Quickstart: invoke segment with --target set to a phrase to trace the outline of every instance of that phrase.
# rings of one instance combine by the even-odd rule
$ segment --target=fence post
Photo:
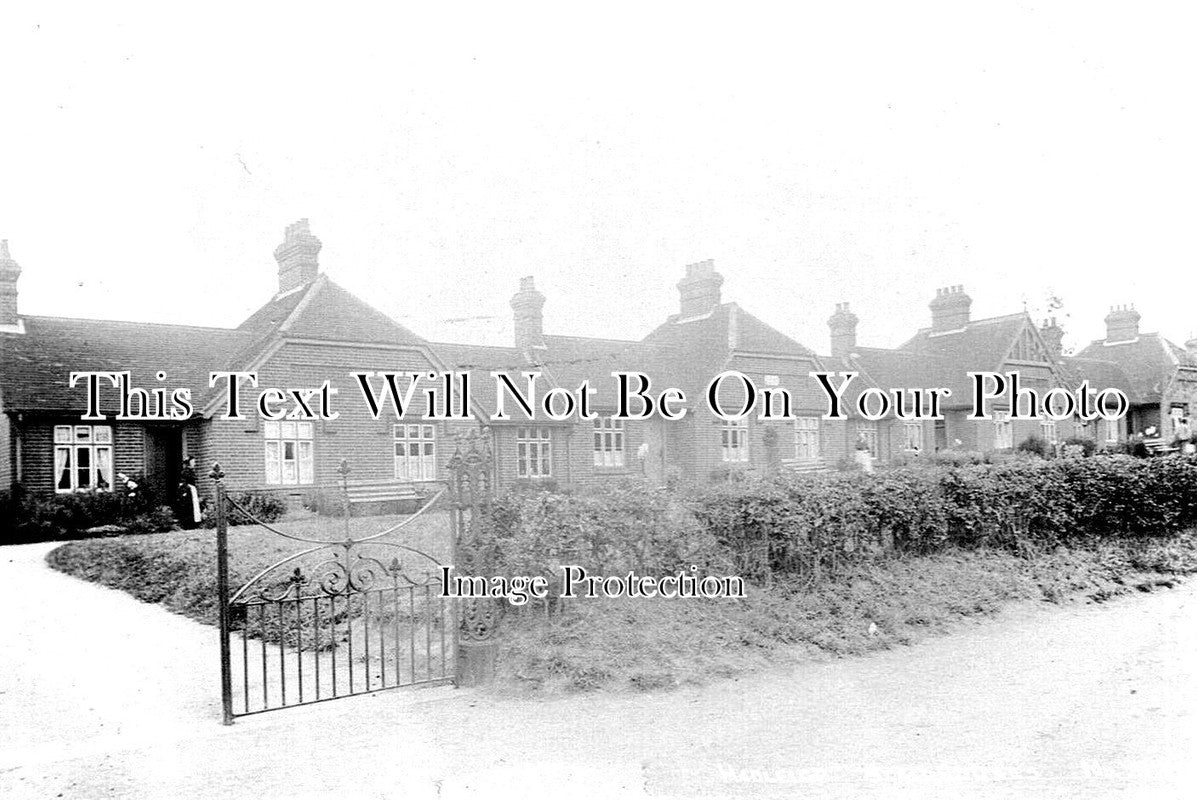
[[[221,667],[222,714],[224,726],[233,724],[230,638],[231,630],[228,602],[229,595],[227,523],[225,489],[222,482],[224,475],[219,463],[215,463],[209,475],[215,484],[215,515],[217,539],[219,624]]]

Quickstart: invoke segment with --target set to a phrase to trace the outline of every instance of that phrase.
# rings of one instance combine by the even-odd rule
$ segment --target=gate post
[[[225,489],[222,481],[224,474],[217,461],[208,476],[215,482],[215,515],[217,539],[219,627],[221,666],[222,720],[224,725],[233,725],[230,636],[228,557],[227,523]]]
[[[479,437],[473,431],[468,439],[469,449],[463,456],[459,445],[448,464],[450,476],[450,513],[453,542],[453,566],[459,573],[474,576],[494,567],[494,546],[488,525],[492,498],[491,454],[485,444],[479,450]],[[500,608],[495,600],[488,598],[464,598],[454,602],[459,603],[455,685],[465,687],[485,685],[494,681],[498,644],[494,637],[500,614]]]

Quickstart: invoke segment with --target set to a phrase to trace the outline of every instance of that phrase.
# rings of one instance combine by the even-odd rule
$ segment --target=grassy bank
[[[51,567],[76,577],[127,592],[145,602],[161,604],[170,610],[206,624],[217,624],[216,531],[200,529],[147,535],[123,536],[70,542],[51,551],[46,558]],[[287,539],[252,525],[229,528],[229,567],[231,588],[233,592],[265,566],[311,545],[304,542]],[[441,559],[447,558],[448,518],[444,513],[429,512],[402,529],[402,542]],[[294,536],[335,540],[342,531],[340,521],[313,517],[277,523],[278,528]],[[353,521],[355,535],[360,536],[385,529],[405,518],[396,516],[377,516]],[[291,563],[281,577],[298,565],[308,566],[325,558],[321,554],[310,559]],[[398,533],[390,539],[400,540]]]
[[[812,586],[775,584],[768,590],[750,586],[746,600],[574,600],[563,613],[546,618],[542,608],[509,614],[504,622],[500,662],[500,687],[533,692],[658,689],[734,676],[768,665],[801,659],[856,654],[906,644],[946,631],[963,619],[993,614],[1011,602],[1097,600],[1168,583],[1197,570],[1197,535],[1183,535],[1135,540],[1108,540],[1019,555],[1000,550],[951,548],[929,555],[896,556],[867,564]],[[216,623],[215,534],[207,530],[73,542],[58,548],[46,557],[51,566],[69,574],[115,588],[205,623]],[[237,585],[265,564],[298,549],[297,544],[251,527],[230,530],[232,584]],[[446,539],[445,517],[431,514],[406,530],[413,545],[440,555]],[[318,522],[285,523],[287,531],[300,535],[314,533]],[[375,517],[370,526],[381,529],[395,520]]]
[[[530,691],[583,691],[601,688],[642,690],[677,686],[743,674],[765,665],[811,658],[857,654],[913,643],[928,636],[948,632],[963,619],[992,615],[1014,601],[1102,601],[1120,594],[1169,586],[1197,569],[1197,537],[1191,533],[1134,542],[1105,542],[1025,556],[990,550],[949,550],[932,555],[895,558],[811,587],[750,588],[746,600],[576,600],[565,614],[551,620],[533,612],[507,618],[500,665],[503,683]]]

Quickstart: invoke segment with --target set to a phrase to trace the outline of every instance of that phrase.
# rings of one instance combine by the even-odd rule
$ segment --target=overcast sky
[[[687,263],[710,258],[725,277],[724,296],[811,347],[827,351],[826,319],[840,300],[860,315],[859,341],[867,345],[897,345],[930,319],[927,304],[938,286],[964,283],[977,317],[1044,308],[1048,295],[1060,295],[1071,345],[1104,335],[1103,317],[1113,303],[1135,303],[1148,329],[1181,341],[1197,330],[1193,223],[1197,216],[1194,21],[1183,4],[824,4],[800,13],[726,3],[717,14],[688,3],[654,11],[650,4],[522,7],[449,5],[441,16],[393,4],[355,14],[331,4],[148,5],[133,12],[97,2],[61,12],[0,10],[0,234],[24,269],[19,286],[22,313],[234,326],[272,295],[277,277],[272,253],[288,223],[305,216],[324,245],[320,263],[329,276],[429,339],[502,343],[511,341],[509,299],[522,275],[536,275],[550,333],[639,338],[677,309],[676,285]]]

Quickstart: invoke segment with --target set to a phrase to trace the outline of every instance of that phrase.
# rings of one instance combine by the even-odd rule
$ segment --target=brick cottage
[[[475,419],[487,420],[497,401],[491,371],[542,371],[542,387],[610,386],[612,370],[642,370],[658,386],[685,390],[690,411],[683,420],[617,421],[611,392],[599,392],[596,420],[553,421],[538,410],[529,418],[513,408],[512,420],[486,423],[500,488],[522,482],[572,487],[635,477],[659,485],[698,483],[739,471],[806,470],[835,466],[864,445],[882,463],[947,449],[1006,450],[1034,433],[1054,443],[1076,434],[1113,446],[1154,425],[1164,439],[1186,433],[1190,411],[1197,402],[1197,357],[1155,333],[1139,334],[1137,311],[1118,307],[1107,317],[1108,335],[1070,358],[1060,355],[1060,330],[1051,320],[1038,327],[1025,313],[971,320],[971,300],[960,286],[940,290],[931,303],[931,324],[894,350],[857,346],[856,317],[845,302],[829,318],[830,354],[821,356],[720,295],[723,278],[709,260],[688,266],[679,286],[679,311],[638,341],[550,335],[542,329],[544,297],[526,277],[511,300],[516,338],[510,347],[428,342],[337,285],[317,265],[321,245],[304,219],[288,227],[277,250],[278,293],[234,329],[20,315],[17,301],[20,270],[5,242],[0,247],[0,489],[19,484],[37,495],[106,489],[119,473],[141,476],[155,487],[174,487],[183,457],[195,456],[205,493],[210,463],[220,461],[232,487],[303,492],[335,482],[340,461],[349,459],[355,479],[414,486],[440,480],[457,438],[482,428],[483,422],[420,422],[423,398],[417,393],[403,423],[387,412],[375,420],[362,402],[339,403],[337,421],[264,421],[251,411],[243,420],[222,419],[227,388],[207,389],[209,371],[257,371],[262,387],[314,387],[329,379],[342,396],[361,397],[350,371],[471,372]],[[1075,386],[1083,379],[1124,390],[1134,403],[1126,421],[1107,425],[1012,421],[1001,407],[993,421],[965,420],[969,370],[1020,371],[1027,386]],[[953,398],[940,421],[825,420],[826,399],[808,373],[817,370],[858,372],[848,400],[870,387],[952,386]],[[101,394],[102,422],[82,422],[87,390],[67,386],[70,371],[130,371],[132,385],[152,390],[191,387],[195,412],[188,420],[116,421],[117,393]],[[792,393],[794,420],[723,422],[698,402],[711,378],[727,369],[743,372],[759,387],[784,386]]]

